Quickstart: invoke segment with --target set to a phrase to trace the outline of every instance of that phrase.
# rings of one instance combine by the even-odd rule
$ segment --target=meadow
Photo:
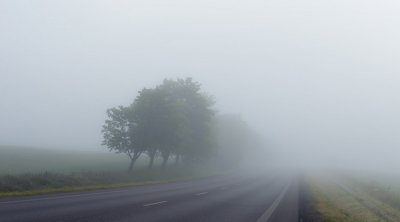
[[[130,160],[122,154],[117,154],[109,152],[106,150],[90,151],[58,149],[42,148],[12,147],[8,146],[0,146],[0,175],[12,174],[35,173],[51,172],[56,173],[67,173],[85,171],[119,171],[127,169]],[[138,165],[144,165],[145,158],[138,162]]]

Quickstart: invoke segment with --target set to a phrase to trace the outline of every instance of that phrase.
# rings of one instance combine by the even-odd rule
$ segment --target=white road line
[[[207,192],[203,192],[201,193],[197,193],[196,196],[199,196],[204,195],[209,193]]]
[[[272,204],[264,213],[257,221],[258,222],[268,222],[268,221],[282,200],[288,189],[291,183],[290,181],[285,187],[281,193],[279,195],[274,201]]]
[[[143,205],[145,207],[154,206],[155,205],[159,205],[169,202],[167,201],[161,201],[159,202],[151,203]]]

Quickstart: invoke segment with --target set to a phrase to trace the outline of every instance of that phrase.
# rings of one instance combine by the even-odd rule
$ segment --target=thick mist
[[[101,130],[107,108],[131,103],[141,88],[154,86],[165,78],[192,77],[201,83],[204,90],[215,97],[217,112],[240,115],[265,141],[265,162],[278,156],[295,165],[344,167],[389,169],[395,171],[399,169],[400,100],[396,97],[400,94],[400,42],[400,32],[398,26],[400,5],[397,1],[343,0],[331,2],[326,0],[288,1],[185,1],[181,0],[165,1],[152,0],[148,1],[16,1],[6,0],[0,2],[0,145],[78,149],[106,150],[101,144]]]

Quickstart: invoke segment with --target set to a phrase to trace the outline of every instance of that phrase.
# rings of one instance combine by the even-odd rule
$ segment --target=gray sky
[[[396,162],[400,154],[400,101],[398,97],[400,93],[400,3],[395,0],[328,0],[250,0],[246,1],[220,0],[189,1],[185,0],[149,0],[35,1],[0,0],[0,144],[88,149],[100,149],[101,137],[100,132],[107,108],[119,105],[129,105],[141,87],[152,87],[166,77],[193,77],[203,84],[204,89],[215,96],[219,111],[240,114],[272,144],[292,153],[295,158],[312,156],[338,163],[359,159],[389,165]]]

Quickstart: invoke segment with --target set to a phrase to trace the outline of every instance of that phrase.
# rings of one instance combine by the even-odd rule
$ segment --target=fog
[[[226,0],[186,1],[181,0],[111,1],[22,1],[2,0],[0,6],[0,145],[78,149],[107,150],[101,144],[101,129],[107,108],[130,104],[140,89],[158,84],[165,78],[192,77],[201,83],[204,90],[214,96],[218,112],[239,115],[265,139],[266,154],[284,156],[289,162],[317,166],[328,165],[360,168],[366,166],[385,169],[399,169],[400,123],[398,116],[400,109],[400,62],[399,2],[394,0],[375,1],[369,0],[307,0],[303,1],[273,0],[230,1]]]

